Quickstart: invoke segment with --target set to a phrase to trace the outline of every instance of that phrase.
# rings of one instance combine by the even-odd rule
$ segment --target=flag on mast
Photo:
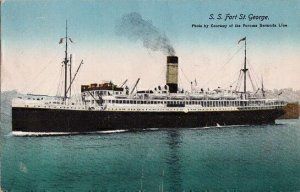
[[[238,45],[241,41],[245,41],[246,39],[246,37],[243,38],[238,41]]]
[[[63,43],[63,39],[65,38],[60,38],[59,44]]]

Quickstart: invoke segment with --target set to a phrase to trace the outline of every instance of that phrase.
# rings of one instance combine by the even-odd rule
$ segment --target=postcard
[[[299,111],[300,91],[300,37],[300,1],[294,0],[289,1],[273,0],[266,1],[154,0],[42,0],[6,0],[1,2],[1,122],[0,137],[1,167],[0,178],[2,191],[300,191],[300,167],[298,161],[300,157],[300,131]]]

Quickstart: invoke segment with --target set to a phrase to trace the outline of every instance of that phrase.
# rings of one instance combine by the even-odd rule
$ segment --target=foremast
[[[65,76],[64,91],[64,100],[66,103],[67,95],[67,66],[69,61],[68,58],[68,34],[67,19],[66,21],[66,29],[65,44],[65,56],[64,60],[63,64],[64,63],[65,72]]]
[[[72,53],[68,59],[68,41],[69,39],[72,44],[73,42],[69,36],[68,35],[68,24],[66,19],[66,30],[65,37],[60,39],[60,40],[59,44],[63,43],[64,38],[65,40],[65,57],[62,63],[64,64],[64,94],[63,99],[65,103],[68,97],[68,93],[69,93],[69,97],[71,97],[71,93],[72,75]],[[69,86],[68,83],[68,63],[69,65]]]

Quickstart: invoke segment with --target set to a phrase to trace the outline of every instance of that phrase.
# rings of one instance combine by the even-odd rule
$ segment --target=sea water
[[[168,191],[172,192],[179,191],[300,191],[300,120],[280,120],[274,125],[251,126],[218,127],[191,129],[157,129],[134,132],[103,133],[79,135],[43,136],[15,136],[9,132],[1,137],[1,184],[2,190],[13,191]],[[10,129],[8,122],[5,129]]]

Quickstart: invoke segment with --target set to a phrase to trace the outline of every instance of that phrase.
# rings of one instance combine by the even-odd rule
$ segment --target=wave
[[[203,127],[189,128],[192,129],[203,129],[218,128],[225,128],[238,127],[242,127],[251,126],[249,125],[219,125],[219,124],[215,126],[207,126]]]
[[[91,132],[87,132],[90,133],[119,133],[129,131],[127,130],[109,130],[105,131],[101,131]]]

